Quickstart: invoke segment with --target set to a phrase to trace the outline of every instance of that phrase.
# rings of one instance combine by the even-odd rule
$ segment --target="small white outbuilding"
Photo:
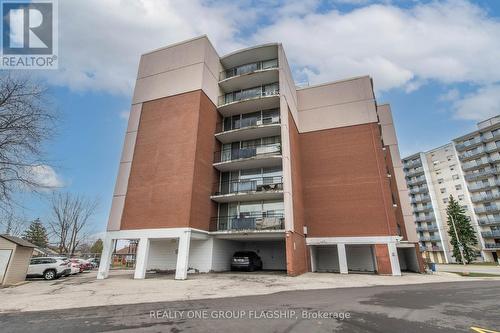
[[[0,286],[14,285],[25,280],[31,257],[35,245],[21,238],[8,235],[0,235]]]

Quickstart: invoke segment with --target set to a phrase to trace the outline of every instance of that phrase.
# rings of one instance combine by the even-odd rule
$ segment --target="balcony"
[[[212,218],[212,225],[216,226],[217,231],[238,232],[252,232],[275,231],[284,231],[284,211],[268,211],[266,212],[253,212],[241,213],[237,215],[227,216],[220,216]]]
[[[490,159],[486,159],[488,160],[482,160],[478,162],[474,161],[467,162],[462,165],[462,167],[464,171],[468,171],[476,169],[490,164]]]
[[[215,136],[221,143],[229,143],[239,141],[243,141],[255,139],[263,137],[279,136],[281,132],[280,119],[280,114],[279,109],[274,109],[270,110],[266,110],[225,118],[223,123],[217,123],[217,132]]]
[[[482,139],[483,142],[489,142],[498,139],[500,139],[500,131],[498,131],[494,133],[489,133],[485,135],[483,135],[481,139]]]
[[[425,187],[419,187],[410,189],[409,191],[411,194],[428,193],[428,189],[426,185]]]
[[[283,177],[279,176],[272,176],[270,177],[263,177],[247,179],[233,180],[218,183],[214,184],[213,194],[210,198],[217,202],[222,203],[234,201],[246,201],[273,200],[283,198]]]
[[[423,174],[424,174],[424,169],[422,168],[415,168],[417,169],[413,169],[407,172],[406,175],[408,177],[412,177],[417,176]]]
[[[433,231],[438,230],[438,226],[434,224],[430,225],[428,225],[420,227],[417,227],[416,230],[419,231]]]
[[[419,236],[419,241],[441,241],[440,237],[438,236],[421,236],[420,238]]]
[[[465,175],[465,179],[468,181],[470,181],[476,179],[493,176],[499,173],[499,170],[496,168],[491,168],[486,170],[478,172],[469,173]]]
[[[261,110],[277,108],[279,107],[279,85],[276,83],[263,86],[253,87],[253,88],[236,91],[231,92],[219,97],[218,106],[219,112],[225,117],[244,113],[249,110]]]
[[[416,168],[420,166],[422,166],[422,161],[419,159],[415,160],[411,160],[404,162],[404,168]]]
[[[486,249],[499,249],[500,251],[500,243],[486,243],[484,244]]]
[[[474,209],[475,213],[477,214],[481,214],[498,212],[500,211],[500,207],[496,206],[487,206],[483,207],[479,207]]]
[[[220,171],[224,172],[227,171],[232,171],[244,169],[250,169],[258,167],[266,167],[281,166],[281,144],[275,143],[276,144],[260,145],[236,149],[226,149],[214,153],[214,167]]]
[[[422,246],[420,247],[421,251],[444,251],[442,247],[440,246],[432,246],[422,247]]]
[[[428,205],[426,206],[418,207],[414,207],[414,212],[418,212],[419,213],[424,212],[433,211],[433,207],[432,205]]]
[[[499,199],[500,199],[500,193],[493,193],[495,194],[479,195],[471,196],[472,202],[476,203],[478,202],[493,201]]]
[[[425,183],[426,182],[426,178],[424,177],[419,177],[417,178],[412,180],[408,180],[407,183],[408,185],[413,186]]]
[[[495,180],[497,181],[492,182],[477,184],[469,184],[468,187],[471,192],[479,191],[495,187],[500,186],[500,180]]]
[[[463,153],[459,156],[460,160],[466,160],[478,157],[484,154],[485,154],[485,150],[481,147],[476,149],[475,150]]]
[[[435,221],[435,216],[431,215],[432,216],[427,216],[419,217],[415,218],[415,221],[418,222],[430,222]]]
[[[500,230],[495,230],[491,231],[481,232],[481,235],[485,238],[500,238]]]
[[[479,219],[478,221],[479,225],[500,225],[500,217],[494,217],[492,218],[487,218]]]
[[[466,149],[482,143],[481,139],[479,138],[475,138],[470,140],[469,140],[462,143],[458,144],[455,145],[457,151],[462,151]]]
[[[220,78],[219,85],[223,91],[231,91],[244,89],[278,81],[279,77],[278,64],[278,59],[270,59],[272,60],[260,61],[251,63],[225,70],[220,73]]]

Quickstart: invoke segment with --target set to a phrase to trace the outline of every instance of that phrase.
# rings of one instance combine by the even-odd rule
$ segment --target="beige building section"
[[[33,251],[33,247],[29,247],[21,246],[13,242],[2,237],[0,237],[0,251],[4,250],[8,250],[12,251],[10,257],[3,279],[0,277],[0,285],[12,285],[21,282],[25,280],[31,256]]]

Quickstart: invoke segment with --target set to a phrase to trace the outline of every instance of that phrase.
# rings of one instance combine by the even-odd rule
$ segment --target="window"
[[[450,161],[453,159],[453,155],[449,155],[448,157],[447,155],[447,160]]]
[[[453,171],[455,170],[455,164],[451,164],[453,165],[450,165],[450,170]]]
[[[440,188],[440,192],[443,194],[446,193],[446,188]]]
[[[436,171],[436,175],[440,175],[441,173],[441,171]]]
[[[465,198],[463,194],[459,194],[461,195],[458,195],[458,199],[460,200],[464,200],[464,198]]]
[[[461,207],[465,210],[469,209],[468,208],[467,205],[462,205]]]
[[[452,176],[453,181],[454,180],[458,180],[459,179],[459,175],[457,174],[456,174]]]
[[[447,204],[449,200],[448,198],[444,198],[442,199],[443,203]]]
[[[455,188],[457,191],[462,189],[462,185],[460,184],[456,185],[455,184]]]
[[[433,161],[433,165],[437,165],[441,162],[438,160],[437,161]]]
[[[443,180],[445,179],[441,178],[437,180],[439,185],[440,184],[441,184],[445,181]]]

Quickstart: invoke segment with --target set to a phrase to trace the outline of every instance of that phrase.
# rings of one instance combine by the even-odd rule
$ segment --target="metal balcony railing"
[[[266,90],[264,86],[255,88],[232,92],[219,97],[218,104],[219,107],[229,104],[243,101],[253,99],[272,96],[279,96],[279,88],[275,87],[277,88]]]
[[[431,205],[425,205],[427,206],[418,207],[414,207],[414,212],[422,212],[431,211],[433,210],[433,206]]]
[[[223,133],[229,131],[259,126],[267,125],[280,124],[280,120],[279,109],[274,109],[272,110],[266,110],[257,112],[253,115],[249,117],[248,114],[232,116],[227,123],[221,122],[217,123],[216,128],[216,133]]]
[[[492,212],[496,212],[500,211],[500,207],[496,206],[492,206],[478,207],[474,209],[474,210],[476,214],[480,214]]]
[[[408,180],[407,183],[409,185],[415,185],[419,184],[424,183],[426,182],[426,178],[424,177],[417,177],[417,178],[412,180]]]
[[[477,184],[472,184],[468,185],[469,190],[472,191],[477,191],[481,190],[495,187],[500,186],[500,180],[495,180],[497,181],[492,182]]]
[[[478,222],[481,225],[496,225],[500,224],[500,217],[495,217],[491,218],[487,218],[479,219]]]
[[[218,182],[214,184],[213,195],[222,195],[233,194],[248,193],[275,192],[283,190],[283,177],[279,176],[271,176],[269,177],[263,177],[247,179],[232,180],[228,181]]]
[[[498,199],[500,199],[500,193],[493,193],[495,194],[479,195],[471,196],[472,202],[477,203],[475,202],[492,201]]]
[[[498,174],[500,170],[496,168],[491,168],[486,170],[478,172],[469,173],[465,175],[465,179],[469,181],[472,180],[484,177],[492,176]]]
[[[435,221],[435,216],[433,215],[429,216],[427,216],[419,217],[415,218],[415,221],[418,222],[430,222]]]
[[[439,236],[422,236],[418,238],[420,239],[418,240],[423,241],[441,241],[441,240]]]
[[[466,141],[455,146],[457,150],[457,151],[461,151],[469,147],[473,146],[477,144],[481,144],[482,142],[480,138],[474,138],[474,139]]]
[[[247,147],[243,148],[235,149],[224,149],[221,151],[216,151],[214,154],[214,163],[235,161],[236,160],[261,156],[277,156],[281,155],[281,143],[274,143],[276,144],[260,145]]]
[[[500,147],[496,146],[491,146],[493,147],[488,147],[484,150],[488,153],[496,152],[499,151]]]
[[[438,230],[438,226],[433,224],[434,225],[427,226],[417,227],[416,230],[419,231],[431,231]]]
[[[481,232],[481,235],[486,238],[500,238],[500,230],[493,230],[495,231],[491,231]]]
[[[500,133],[498,130],[497,132],[489,134],[490,135],[483,135],[481,138],[483,142],[487,142],[500,138]]]
[[[458,157],[462,160],[463,160],[479,156],[486,153],[484,149],[482,148],[477,148],[475,150],[463,153]]]
[[[239,213],[239,215],[225,216],[220,216],[212,218],[212,225],[215,225],[218,231],[250,231],[273,230],[284,230],[284,212],[281,210],[273,210],[275,211]]]
[[[255,62],[239,66],[225,70],[220,73],[220,79],[221,81],[229,78],[250,73],[255,72],[260,70],[264,70],[278,68],[278,59],[272,59],[270,60]]]
[[[430,246],[424,247],[420,246],[421,251],[443,251],[443,248],[439,246]]]
[[[415,160],[411,160],[404,162],[404,167],[407,168],[416,168],[420,166],[422,166],[422,161],[419,159]]]
[[[419,187],[410,189],[409,192],[412,194],[424,193],[428,193],[428,189],[427,186],[422,186],[424,187]]]
[[[494,249],[500,249],[500,243],[485,243],[485,248]]]
[[[406,175],[407,177],[411,177],[419,175],[424,173],[424,169],[422,168],[416,168],[418,169],[413,169],[407,172]]]
[[[470,161],[463,164],[462,167],[464,171],[466,171],[481,167],[487,165],[488,165],[493,162],[490,162],[490,159],[486,159],[488,160],[482,160],[478,162],[474,161]]]

